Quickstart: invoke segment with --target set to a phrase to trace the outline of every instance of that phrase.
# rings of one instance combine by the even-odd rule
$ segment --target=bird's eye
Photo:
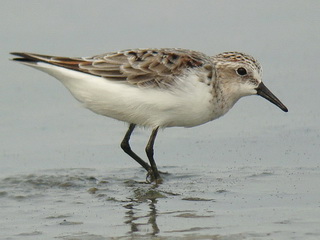
[[[247,73],[246,69],[242,67],[241,67],[237,69],[237,73],[242,76],[246,75]]]

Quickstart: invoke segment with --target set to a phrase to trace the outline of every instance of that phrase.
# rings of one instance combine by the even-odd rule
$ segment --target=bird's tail
[[[65,68],[79,71],[79,64],[80,64],[86,61],[80,58],[75,58],[63,57],[44,55],[31,53],[21,52],[13,52],[10,54],[17,56],[19,56],[14,58],[11,60],[16,61],[30,66],[37,67],[35,66],[39,64],[37,63],[46,63],[57,66],[63,67]]]

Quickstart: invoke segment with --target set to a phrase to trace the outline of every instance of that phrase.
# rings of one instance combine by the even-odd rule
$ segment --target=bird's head
[[[243,96],[254,95],[259,95],[277,106],[284,111],[287,112],[288,110],[284,104],[266,87],[262,81],[262,70],[261,66],[258,61],[249,55],[243,53],[235,52],[226,52],[220,54],[213,57],[216,69],[216,78],[222,86],[225,93],[230,93],[230,96],[233,96],[235,102],[236,101]]]

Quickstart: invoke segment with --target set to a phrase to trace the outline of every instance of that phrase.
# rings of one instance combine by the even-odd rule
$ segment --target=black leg
[[[149,160],[153,174],[153,176],[156,182],[162,181],[158,170],[153,156],[154,154],[153,145],[154,147],[155,138],[156,138],[159,127],[158,127],[153,130],[147,145],[145,150]]]
[[[136,125],[134,124],[130,124],[128,129],[126,133],[124,138],[121,143],[121,147],[123,150],[125,152],[130,156],[137,162],[145,169],[150,173],[152,172],[152,169],[148,163],[143,160],[131,150],[131,148],[129,144],[130,137],[132,133],[135,128]]]

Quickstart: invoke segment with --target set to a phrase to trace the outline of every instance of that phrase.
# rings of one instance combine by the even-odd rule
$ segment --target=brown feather
[[[127,81],[131,84],[135,84],[141,86],[164,86],[173,83],[172,77],[182,75],[188,69],[203,67],[209,63],[211,64],[210,57],[198,52],[181,49],[139,49],[135,50],[129,50],[118,52],[108,53],[92,57],[82,58],[77,58],[59,57],[35,54],[23,53],[15,54],[24,58],[24,60],[35,61],[40,61],[70,69],[106,78],[117,81]]]

